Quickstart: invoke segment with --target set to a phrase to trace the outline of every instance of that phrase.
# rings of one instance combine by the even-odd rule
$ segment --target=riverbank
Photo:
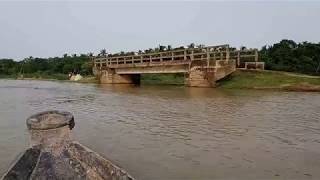
[[[316,91],[320,92],[320,76],[312,76],[301,74],[290,73],[286,72],[274,71],[267,71],[245,70],[238,70],[229,77],[219,82],[218,83],[219,88],[230,89],[266,89],[273,90],[296,91]]]
[[[294,91],[316,91],[320,92],[320,76],[312,76],[308,75],[277,71],[272,71],[242,70],[238,70],[228,77],[218,82],[217,83],[217,88],[224,89],[258,89],[271,90]],[[184,74],[146,74],[141,77],[141,84],[152,85],[160,85],[164,84],[179,85],[184,85]]]
[[[267,71],[245,70],[238,70],[228,77],[216,83],[218,84],[217,88],[224,89],[256,89],[271,90],[294,91],[313,91],[320,92],[320,76],[312,76],[308,75],[277,71]],[[184,74],[145,74],[141,76],[141,85],[184,85]],[[99,83],[99,80],[94,76],[84,76],[81,80],[77,81],[72,81],[68,80],[68,76],[64,74],[43,75],[39,76],[25,74],[23,80],[38,80],[61,81],[69,82],[88,83]],[[1,75],[0,78],[11,79],[21,79],[17,75],[5,76]]]
[[[0,79],[4,79],[23,80],[34,80],[53,81],[59,81],[70,82],[89,83],[99,83],[99,80],[94,76],[84,76],[81,80],[75,81],[71,81],[68,79],[68,75],[64,74],[49,74],[51,75],[45,74],[40,74],[42,75],[36,74],[24,74],[22,78],[20,75],[0,75]]]
[[[0,76],[1,79],[27,79],[44,80],[68,80],[68,75],[64,74],[56,74],[38,73],[33,73],[31,74],[23,74],[23,77],[19,74],[3,75],[2,73]]]

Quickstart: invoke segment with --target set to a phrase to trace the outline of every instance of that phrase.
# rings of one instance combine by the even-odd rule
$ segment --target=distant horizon
[[[161,45],[175,47],[186,46],[192,43],[198,44],[211,45],[229,44],[230,46],[238,48],[242,46],[261,49],[265,45],[269,46],[284,39],[288,39],[300,43],[305,41],[315,43],[320,43],[320,24],[316,23],[320,15],[320,2],[198,2],[166,2],[66,2],[61,1],[57,2],[0,2],[0,22],[2,26],[0,30],[0,58],[12,59],[19,61],[30,56],[42,58],[59,57],[66,53],[70,55],[75,54],[86,54],[91,52],[96,55],[101,49],[105,49],[109,53],[113,53],[143,50]]]

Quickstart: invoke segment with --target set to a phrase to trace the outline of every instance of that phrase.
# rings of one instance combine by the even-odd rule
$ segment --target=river
[[[20,152],[28,146],[28,134],[25,122],[26,118],[34,113],[53,109],[69,111],[73,113],[75,118],[74,138],[124,168],[135,177],[142,180],[153,179],[167,179],[171,180],[190,179],[314,179],[320,179],[320,93],[287,92],[242,90],[228,90],[204,88],[189,88],[177,86],[145,86],[81,84],[65,82],[0,80],[0,175],[4,173],[11,163]]]

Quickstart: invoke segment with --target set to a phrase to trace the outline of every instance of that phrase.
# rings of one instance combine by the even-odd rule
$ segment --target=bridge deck
[[[234,60],[239,64],[241,59],[250,59],[250,61],[258,62],[258,54],[256,49],[242,50],[237,50],[234,48],[229,48],[229,45],[223,45],[221,46],[211,46],[200,48],[188,48],[171,50],[159,52],[151,53],[139,53],[141,54],[133,53],[130,55],[110,55],[102,57],[100,56],[94,58],[94,66],[96,69],[117,68],[130,68],[152,66],[161,66],[190,64],[192,62],[196,62],[196,61],[204,63],[208,66],[219,66],[219,61],[223,61]]]

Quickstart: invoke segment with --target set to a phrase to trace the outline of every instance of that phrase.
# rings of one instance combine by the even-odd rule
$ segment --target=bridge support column
[[[186,86],[193,87],[215,87],[214,73],[212,72],[207,72],[203,70],[199,69],[194,69],[196,70],[191,70],[188,74],[185,80],[185,82]]]
[[[100,76],[100,72],[101,73],[99,69],[98,68],[94,66],[92,69],[93,75],[97,77],[98,76]]]
[[[128,75],[116,74],[114,70],[102,70],[100,77],[100,83],[107,84],[140,84],[140,74],[132,74]]]
[[[196,66],[191,68],[188,73],[188,75],[185,80],[185,84],[188,86],[193,87],[215,87],[216,85],[216,81],[220,80],[226,77],[232,73],[236,70],[236,63],[233,59],[228,61],[220,61],[213,66],[211,67]]]

